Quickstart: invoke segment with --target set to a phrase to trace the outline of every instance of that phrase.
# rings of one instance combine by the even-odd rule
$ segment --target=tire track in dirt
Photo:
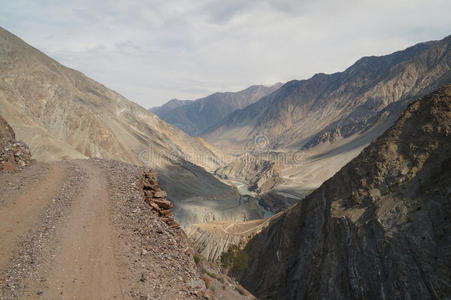
[[[20,195],[11,205],[0,207],[0,268],[3,268],[8,262],[12,253],[16,252],[18,244],[27,233],[39,220],[41,213],[47,206],[58,194],[64,180],[65,166],[61,164],[52,164],[45,178],[40,182],[32,187],[26,187],[24,191]]]
[[[57,252],[52,271],[48,278],[48,288],[42,295],[50,299],[124,299],[121,288],[120,278],[113,251],[114,243],[113,227],[111,221],[106,179],[101,169],[97,167],[90,161],[77,161],[78,166],[86,173],[87,183],[82,192],[74,201],[72,207],[72,212],[62,230],[63,239]]]

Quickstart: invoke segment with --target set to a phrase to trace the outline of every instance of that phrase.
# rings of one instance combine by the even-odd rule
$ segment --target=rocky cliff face
[[[409,103],[418,97],[451,82],[451,36],[439,41],[423,43],[382,57],[364,57],[343,72],[328,75],[319,73],[307,80],[288,82],[276,91],[255,103],[233,113],[202,135],[208,141],[224,149],[245,149],[254,147],[255,138],[262,135],[266,137],[269,149],[310,149],[316,146],[333,144],[339,141],[371,133],[367,130],[376,124],[385,124],[385,129],[392,124]]]
[[[198,136],[206,129],[214,125],[229,114],[239,109],[241,109],[257,101],[261,98],[271,93],[282,85],[280,83],[270,86],[255,85],[238,92],[230,92],[216,93],[206,97],[192,101],[182,100],[172,100],[163,106],[151,109],[149,110],[156,114],[162,119],[189,134],[193,136]]]
[[[0,172],[4,170],[9,171],[13,171],[17,168],[23,167],[29,165],[31,162],[31,153],[27,145],[20,141],[15,141],[15,134],[13,130],[5,120],[0,116]]]
[[[299,204],[271,222],[269,226],[248,243],[246,250],[249,256],[249,268],[240,277],[243,284],[261,299],[444,299],[451,295],[449,259],[451,252],[451,208],[450,204],[451,166],[451,86],[446,86],[412,103],[396,123],[335,175]]]

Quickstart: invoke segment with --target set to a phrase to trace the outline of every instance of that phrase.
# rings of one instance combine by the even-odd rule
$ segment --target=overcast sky
[[[131,100],[147,107],[158,106],[172,98],[185,99],[194,99],[219,91],[236,91],[254,84],[268,84],[295,79],[306,79],[319,72],[328,73],[342,71],[362,56],[387,54],[423,41],[440,39],[451,34],[451,0],[368,1],[310,0],[305,1],[287,0],[201,0],[185,1],[157,0],[153,1],[133,0],[78,0],[74,1],[52,0],[3,0],[0,9],[0,25],[65,65],[78,70],[124,95]]]

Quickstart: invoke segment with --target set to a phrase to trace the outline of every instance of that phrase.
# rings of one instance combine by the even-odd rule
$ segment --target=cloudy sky
[[[387,54],[422,41],[440,39],[451,34],[451,0],[370,1],[316,0],[198,0],[189,1],[177,0],[79,0],[73,1],[55,0],[3,1],[0,7],[0,25],[65,65],[76,69],[146,107],[158,106],[172,98],[185,99],[194,99],[219,91],[236,91],[254,84],[267,84],[294,79],[306,79],[319,72],[329,73],[343,70],[362,56]]]

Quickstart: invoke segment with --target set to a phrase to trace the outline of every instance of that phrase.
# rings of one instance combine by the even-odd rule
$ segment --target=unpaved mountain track
[[[1,279],[4,278],[4,282],[0,284],[2,299],[25,298],[48,299],[124,299],[113,249],[114,229],[111,223],[106,180],[102,170],[91,162],[82,160],[69,163],[56,163],[49,166],[43,179],[28,186],[22,187],[22,191],[11,204],[0,206],[0,265]],[[69,186],[79,193],[72,193],[68,200],[65,214],[59,213],[61,220],[57,222],[58,217],[47,217],[43,213],[46,209],[61,210],[62,203],[58,203],[63,188]],[[69,165],[80,172],[83,177],[69,182],[67,175]],[[21,253],[23,247],[30,248],[36,257],[27,262],[28,253]],[[52,234],[48,239],[40,239],[44,234],[35,228],[50,229]],[[28,272],[33,273],[36,280],[28,279]],[[2,198],[8,198],[7,192],[2,189]],[[35,260],[42,262],[34,268]],[[27,265],[25,269],[21,269],[21,265]],[[49,224],[46,219],[51,219]]]
[[[90,160],[77,162],[86,175],[86,183],[81,194],[74,201],[72,205],[72,212],[63,230],[63,240],[60,248],[55,258],[56,265],[48,280],[49,284],[48,291],[43,291],[49,298],[54,299],[60,297],[64,299],[123,299],[118,271],[113,253],[114,243],[113,227],[111,223],[106,180],[102,170],[94,165]]]
[[[0,299],[201,299],[206,287],[194,261],[192,249],[182,229],[172,228],[151,213],[149,205],[145,202],[142,188],[143,168],[115,161],[97,160],[76,160],[49,164],[34,164],[29,168],[13,174],[0,173],[0,234],[1,257],[0,274]]]
[[[12,252],[16,249],[18,240],[27,233],[30,228],[38,221],[39,216],[48,203],[57,196],[64,177],[65,166],[61,164],[56,164],[49,167],[48,169],[42,166],[38,166],[35,168],[41,168],[48,173],[37,185],[28,186],[16,199],[12,200],[7,198],[12,198],[11,192],[3,191],[7,186],[3,186],[1,197],[3,202],[11,202],[0,208],[0,267],[4,266]]]

